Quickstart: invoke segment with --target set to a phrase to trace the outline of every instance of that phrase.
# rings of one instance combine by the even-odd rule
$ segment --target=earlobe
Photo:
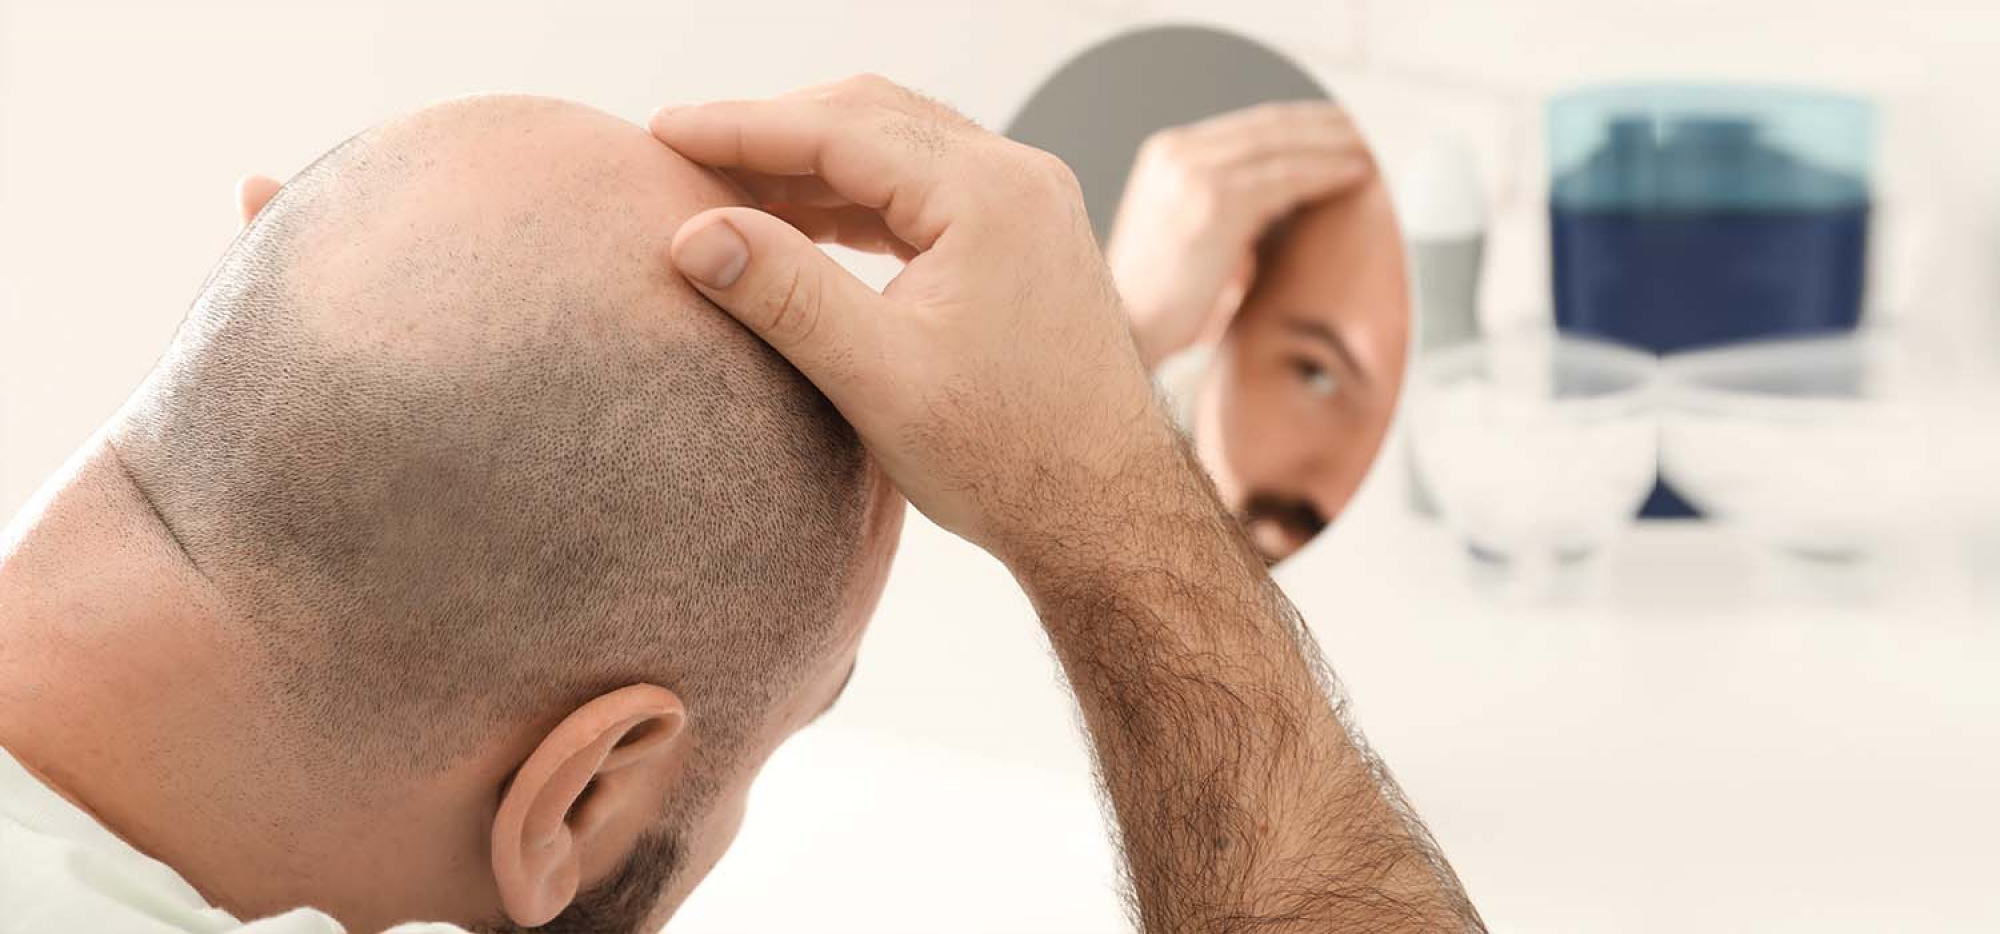
[[[684,745],[685,711],[677,695],[654,685],[634,685],[603,694],[572,713],[542,740],[509,782],[495,816],[491,844],[492,867],[504,910],[515,924],[532,927],[548,922],[568,907],[591,874],[618,865],[642,829],[657,819],[663,800],[658,787],[666,766]]]
[[[241,224],[247,227],[277,193],[283,187],[281,183],[271,178],[258,175],[249,175],[238,180],[235,193]]]

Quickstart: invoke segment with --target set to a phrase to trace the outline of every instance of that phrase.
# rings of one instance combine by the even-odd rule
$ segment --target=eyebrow
[[[836,690],[823,708],[809,722],[816,722],[830,712],[844,694],[852,680],[856,669],[858,665],[858,661],[851,663],[847,673]]]
[[[1349,373],[1356,377],[1365,377],[1368,373],[1359,363],[1347,341],[1325,324],[1317,320],[1295,314],[1288,314],[1281,319],[1286,329],[1297,335],[1311,338],[1323,343]]]

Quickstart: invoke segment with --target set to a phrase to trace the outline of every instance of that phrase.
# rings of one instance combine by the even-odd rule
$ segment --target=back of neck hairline
[[[166,527],[103,433],[93,437],[19,516],[0,568],[0,643],[15,639],[19,650],[0,650],[16,667],[0,668],[0,675],[21,689],[0,694],[0,743],[42,784],[141,853],[164,859],[162,828],[205,824],[201,795],[173,805],[176,790],[156,778],[177,766],[151,757],[179,745],[191,756],[210,741],[197,736],[161,744],[175,726],[192,725],[169,715],[179,691],[200,691],[216,709],[238,709],[249,694],[229,651],[218,596]],[[199,879],[183,876],[213,903],[216,894]],[[149,815],[174,813],[172,825]],[[120,774],[137,780],[127,786],[117,781]]]

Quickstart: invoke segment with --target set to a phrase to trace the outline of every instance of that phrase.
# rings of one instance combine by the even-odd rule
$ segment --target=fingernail
[[[717,219],[691,234],[684,240],[674,254],[675,263],[684,275],[712,289],[727,289],[737,281],[749,260],[747,244],[740,234],[727,220]]]

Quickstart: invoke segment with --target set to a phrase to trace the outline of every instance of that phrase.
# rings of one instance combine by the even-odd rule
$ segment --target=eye
[[[1302,357],[1291,357],[1288,362],[1294,374],[1311,394],[1323,397],[1331,397],[1337,388],[1332,374],[1315,362]]]

